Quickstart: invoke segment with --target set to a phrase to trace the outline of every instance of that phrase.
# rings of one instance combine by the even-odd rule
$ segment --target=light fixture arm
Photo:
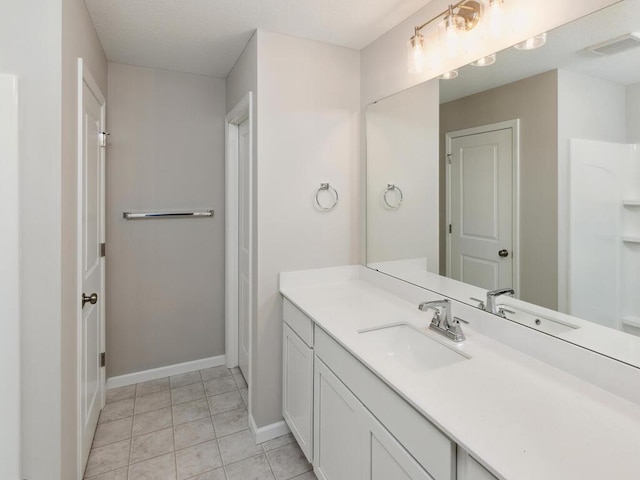
[[[451,15],[452,14],[461,18],[464,20],[464,24],[467,31],[473,29],[480,19],[482,12],[482,6],[479,1],[471,0],[462,0],[454,4],[450,4],[448,8],[437,15],[428,21],[418,26],[416,26],[414,30],[416,34],[432,23],[447,15]]]

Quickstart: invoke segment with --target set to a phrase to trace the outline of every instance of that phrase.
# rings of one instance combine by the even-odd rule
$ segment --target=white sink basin
[[[548,318],[527,310],[507,304],[499,304],[496,308],[504,308],[512,312],[505,312],[506,318],[513,321],[548,334],[559,335],[573,330],[580,327],[558,320]]]
[[[423,372],[434,370],[467,360],[469,357],[448,346],[433,339],[418,329],[408,324],[401,323],[362,330],[358,333],[366,337],[366,347],[369,351],[371,357],[376,358],[385,369],[412,370]]]

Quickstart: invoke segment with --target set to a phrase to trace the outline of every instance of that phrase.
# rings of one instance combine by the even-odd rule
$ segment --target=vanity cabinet
[[[290,428],[300,447],[309,462],[313,462],[313,388],[314,356],[312,346],[307,344],[289,325],[286,319],[298,318],[297,312],[293,311],[293,317],[291,309],[296,309],[290,303],[285,311],[285,323],[283,327],[283,417]],[[305,337],[312,340],[313,335]]]
[[[316,475],[321,480],[341,480],[345,479],[372,480],[434,480],[427,473],[368,410],[358,399],[322,361],[316,357],[315,364],[315,402],[314,454]]]
[[[489,472],[437,428],[335,340],[288,300],[283,301],[283,416],[307,459],[313,464],[316,475],[322,480],[496,480]]]

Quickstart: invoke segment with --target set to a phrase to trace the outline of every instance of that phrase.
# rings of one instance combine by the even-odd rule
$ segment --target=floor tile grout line
[[[171,425],[173,441],[173,454],[175,478],[177,480],[179,476],[178,473],[178,467],[177,454],[175,428],[176,427],[174,418],[173,405],[173,394],[171,389],[170,391],[170,403],[171,421]]]
[[[270,461],[269,457],[266,452],[264,454],[268,464],[274,480],[277,480],[277,478],[274,471]],[[263,449],[264,451],[264,448]]]
[[[129,441],[129,451],[127,459],[127,463],[126,467],[127,473],[127,480],[129,477],[130,465],[131,460],[131,456],[133,441],[133,431],[134,427],[135,415],[133,415],[132,414],[131,421],[131,429]],[[135,398],[134,400],[134,414],[135,414]],[[135,392],[137,392],[137,383],[136,386]]]

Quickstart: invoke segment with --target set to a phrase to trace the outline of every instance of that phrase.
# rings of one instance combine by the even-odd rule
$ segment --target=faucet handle
[[[506,315],[508,313],[514,315],[516,314],[516,312],[512,310],[503,307],[499,307],[498,312],[499,315],[505,318],[507,318]]]

